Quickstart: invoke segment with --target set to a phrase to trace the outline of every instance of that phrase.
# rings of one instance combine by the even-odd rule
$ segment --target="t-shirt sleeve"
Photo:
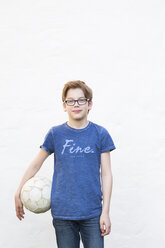
[[[42,145],[40,145],[40,148],[42,148],[48,152],[50,154],[52,154],[54,151],[54,146],[53,137],[52,130],[51,127],[45,136],[44,141]]]
[[[108,131],[104,128],[103,127],[101,134],[101,153],[114,150],[115,148],[116,150],[116,148],[113,141],[111,136]]]

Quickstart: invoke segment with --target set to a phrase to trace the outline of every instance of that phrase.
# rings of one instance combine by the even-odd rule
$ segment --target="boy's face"
[[[88,110],[91,110],[92,106],[92,100],[91,102],[87,102],[83,105],[80,105],[76,102],[73,106],[69,106],[65,103],[63,103],[63,107],[65,112],[67,112],[70,120],[82,120],[87,118]],[[67,93],[66,99],[64,100],[77,100],[81,98],[87,98],[84,95],[83,91],[79,88],[75,88],[77,89],[69,89]]]

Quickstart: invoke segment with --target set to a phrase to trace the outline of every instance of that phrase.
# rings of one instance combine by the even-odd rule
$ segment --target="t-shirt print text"
[[[81,154],[81,158],[84,153],[87,153],[85,154],[90,153],[94,153],[94,152],[93,148],[92,150],[90,146],[83,147],[77,146],[76,145],[74,142],[74,140],[72,140],[66,139],[65,141],[65,145],[64,143],[63,148],[61,154],[64,154],[66,151],[66,153],[70,152],[69,153],[74,155],[75,154]]]

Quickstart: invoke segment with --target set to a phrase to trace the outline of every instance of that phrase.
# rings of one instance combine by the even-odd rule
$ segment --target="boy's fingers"
[[[22,215],[25,214],[23,208],[21,207],[17,207],[16,210],[16,215],[20,220],[25,217]]]
[[[104,225],[102,223],[100,228],[101,230],[101,232],[104,232]]]
[[[22,209],[21,207],[20,212],[23,214],[25,214],[24,211],[23,207]]]
[[[109,226],[105,226],[105,229],[103,229],[101,228],[102,233],[100,234],[103,236],[104,236],[110,233],[110,231],[111,227]]]
[[[24,218],[24,213],[23,209],[21,209],[19,214],[20,214],[21,217]]]

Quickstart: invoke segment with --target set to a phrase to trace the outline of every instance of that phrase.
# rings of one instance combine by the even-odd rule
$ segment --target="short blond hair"
[[[62,92],[62,101],[64,102],[66,98],[68,90],[71,89],[79,88],[82,89],[83,92],[85,97],[91,101],[93,97],[93,93],[91,88],[88,86],[87,86],[85,82],[78,80],[74,80],[76,81],[70,81],[65,84]]]

